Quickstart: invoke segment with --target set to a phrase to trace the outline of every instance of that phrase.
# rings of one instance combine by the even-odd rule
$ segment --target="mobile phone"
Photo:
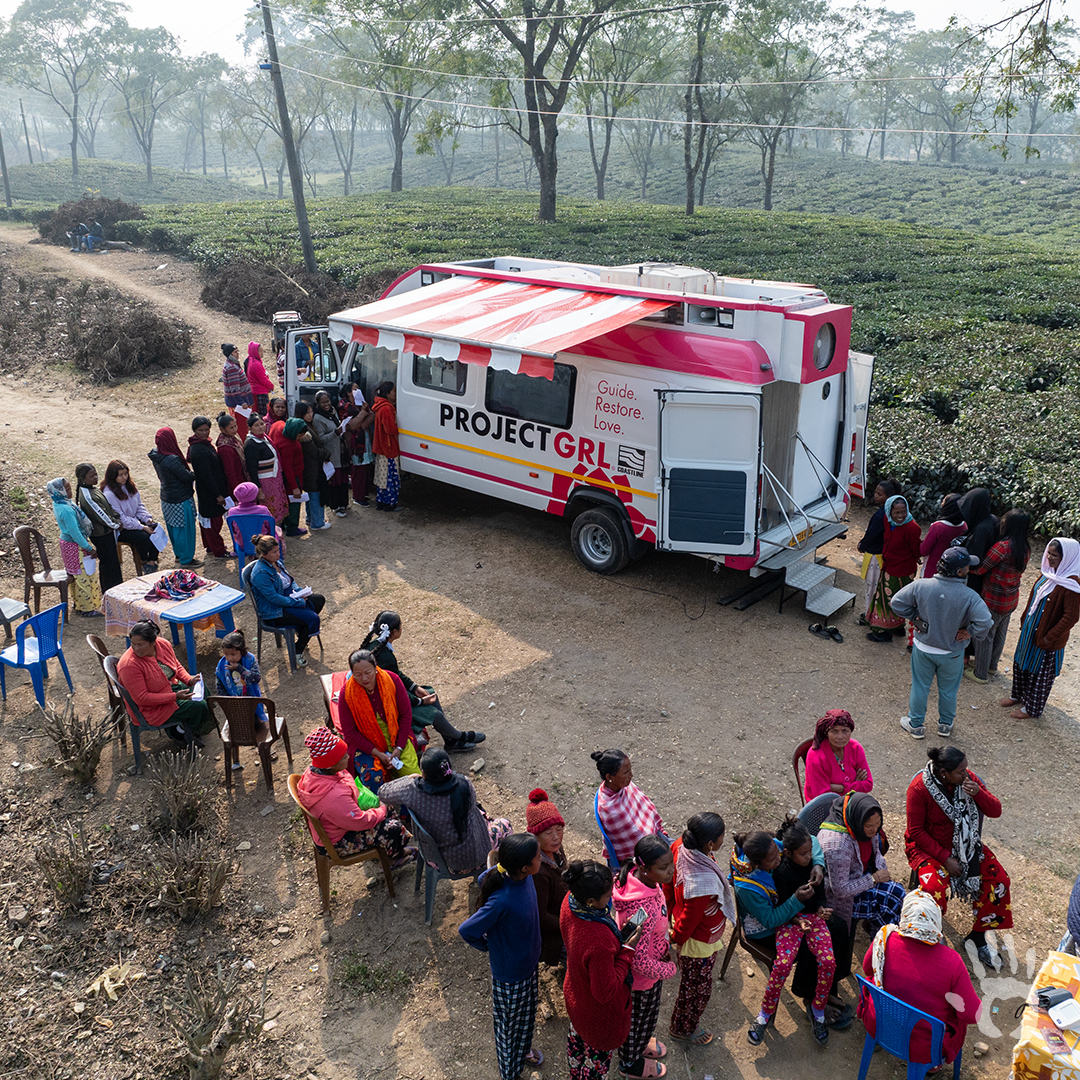
[[[647,913],[643,908],[639,908],[627,921],[625,925],[635,929],[639,928],[643,924],[647,917]]]

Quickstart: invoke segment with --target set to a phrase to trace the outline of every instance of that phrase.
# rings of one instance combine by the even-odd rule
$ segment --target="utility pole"
[[[0,132],[0,173],[2,173],[2,177],[7,208],[12,208],[12,199],[9,180],[3,141],[2,132]]]
[[[276,42],[268,0],[261,0],[265,34],[267,42],[270,68],[278,109],[285,154],[289,170],[293,197],[305,266],[308,272],[316,274],[317,268],[306,208],[303,186],[303,177],[299,165],[278,57]]]
[[[22,122],[29,160],[29,164],[33,165],[33,157],[30,138],[22,100],[21,97],[19,100]]]

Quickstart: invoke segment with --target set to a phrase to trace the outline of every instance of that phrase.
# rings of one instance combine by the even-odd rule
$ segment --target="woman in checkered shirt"
[[[643,836],[657,834],[670,842],[665,832],[662,820],[652,801],[632,782],[633,774],[629,756],[619,749],[610,749],[592,753],[602,782],[597,793],[595,808],[601,825],[620,865],[632,858],[637,841]]]

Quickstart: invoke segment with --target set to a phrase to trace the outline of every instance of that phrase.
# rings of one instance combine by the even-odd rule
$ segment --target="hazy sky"
[[[163,25],[182,40],[185,52],[217,52],[235,63],[244,60],[243,50],[237,39],[243,34],[247,12],[255,6],[246,0],[181,0],[175,3],[164,3],[160,0],[128,0],[130,22],[138,27]],[[936,29],[944,27],[950,15],[955,13],[966,19],[990,22],[1011,12],[1021,5],[1021,0],[908,0],[890,0],[884,6],[913,12],[919,29]],[[18,6],[20,0],[0,0],[0,17],[9,17]]]

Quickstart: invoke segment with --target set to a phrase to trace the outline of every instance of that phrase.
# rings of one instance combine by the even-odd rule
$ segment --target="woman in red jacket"
[[[870,641],[887,642],[894,636],[903,636],[905,622],[892,611],[890,600],[902,587],[913,581],[919,566],[921,529],[910,513],[908,502],[903,496],[896,495],[886,500],[884,509],[886,519],[883,543],[881,575],[868,618],[873,629],[867,636]],[[908,645],[910,650],[912,643],[913,628],[908,627]]]
[[[671,944],[678,954],[681,975],[678,994],[670,1022],[671,1037],[700,1045],[709,1045],[715,1036],[701,1027],[700,1020],[711,997],[713,968],[722,944],[721,939],[725,926],[737,918],[734,893],[725,873],[715,862],[714,853],[724,846],[725,823],[719,814],[708,812],[691,816],[684,831],[672,845],[675,867],[674,885],[664,886],[672,916]]]
[[[311,439],[303,421],[295,417],[284,421],[280,420],[274,422],[269,431],[269,439],[277,452],[285,488],[290,501],[288,513],[282,523],[287,537],[305,535],[308,529],[299,526],[301,502],[292,499],[299,500],[303,491],[304,457],[301,442],[304,438]]]
[[[606,865],[590,860],[571,862],[563,876],[569,889],[560,914],[560,924],[567,951],[567,970],[564,982],[564,997],[570,1024],[567,1047],[570,1080],[602,1080],[607,1077],[613,1053],[625,1042],[630,1030],[631,1012],[631,968],[635,946],[641,935],[641,927],[636,925],[624,940],[610,912],[614,881],[612,873]]]
[[[400,491],[400,478],[398,429],[396,417],[396,389],[393,383],[387,380],[379,384],[373,404],[374,420],[372,435],[372,448],[376,457],[374,479],[377,489],[376,510],[395,511],[400,509],[397,504]]]
[[[1013,927],[1009,876],[988,847],[983,844],[981,834],[983,817],[999,818],[1002,811],[1001,803],[975,774],[969,771],[965,753],[953,746],[931,748],[927,753],[930,760],[924,770],[912,780],[907,792],[907,822],[905,844],[908,861],[918,876],[920,888],[931,895],[944,913],[951,895],[974,905],[974,922],[967,939],[974,943],[981,963],[999,969],[1002,961],[986,942],[986,930]]]

